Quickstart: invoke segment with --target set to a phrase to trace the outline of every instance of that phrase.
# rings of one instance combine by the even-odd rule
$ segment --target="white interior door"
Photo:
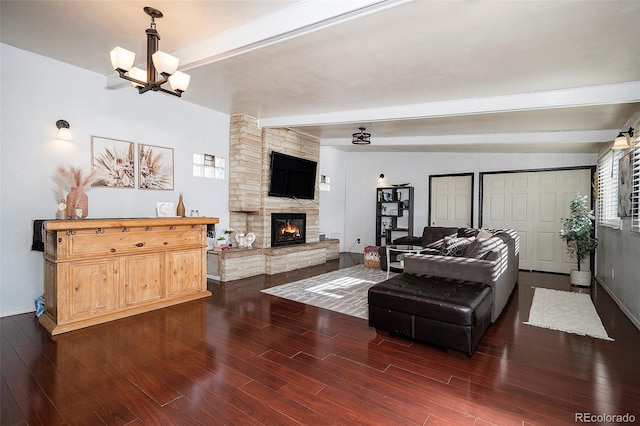
[[[430,226],[461,227],[471,227],[472,221],[472,200],[473,182],[472,175],[453,175],[449,176],[434,176],[430,178]]]
[[[513,228],[520,236],[520,269],[562,273],[568,273],[576,266],[567,254],[564,241],[559,237],[559,232],[562,227],[561,219],[569,215],[569,203],[578,191],[584,195],[591,196],[591,173],[588,169],[495,174],[483,174],[482,226],[489,228]]]

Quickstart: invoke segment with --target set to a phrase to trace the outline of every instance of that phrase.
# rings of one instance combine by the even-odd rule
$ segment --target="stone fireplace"
[[[271,150],[314,161],[319,161],[320,142],[317,138],[288,129],[261,129],[256,118],[241,114],[236,114],[231,117],[229,152],[229,227],[239,231],[254,233],[256,238],[252,249],[235,248],[213,255],[217,257],[220,280],[224,282],[262,274],[272,275],[324,263],[328,260],[339,258],[339,239],[319,241],[319,190],[317,184],[314,199],[298,199],[268,196]],[[273,214],[284,228],[279,235],[274,235],[274,229],[281,225],[273,225]]]
[[[275,247],[299,244],[302,244],[306,242],[306,213],[271,213],[271,246]]]

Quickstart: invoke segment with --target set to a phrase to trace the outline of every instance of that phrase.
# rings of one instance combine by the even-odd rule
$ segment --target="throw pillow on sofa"
[[[477,238],[473,243],[468,246],[464,255],[466,257],[480,259],[486,259],[493,251],[498,249],[498,248],[503,241],[499,238],[495,237],[489,238]]]
[[[443,256],[450,256],[459,257],[464,256],[468,246],[469,246],[475,238],[466,238],[448,237],[444,237],[442,246],[439,254]]]
[[[480,229],[478,232],[478,234],[476,236],[478,239],[487,238],[494,236],[494,233],[488,230],[484,229]]]

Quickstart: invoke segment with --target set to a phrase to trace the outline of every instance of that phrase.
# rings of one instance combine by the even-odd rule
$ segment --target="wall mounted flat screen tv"
[[[268,196],[296,198],[301,199],[314,199],[315,189],[317,162],[292,156],[274,151],[271,152],[270,177]]]

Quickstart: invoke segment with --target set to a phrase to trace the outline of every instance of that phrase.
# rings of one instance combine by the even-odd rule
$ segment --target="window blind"
[[[618,184],[619,160],[622,156],[621,150],[610,150],[599,158],[597,168],[598,182],[597,219],[599,225],[611,227],[618,229],[620,228],[620,219],[618,216]]]
[[[640,232],[640,210],[639,206],[640,198],[640,137],[635,143],[632,156],[632,193],[631,197],[632,205],[632,210],[631,223],[632,231],[636,232]]]

